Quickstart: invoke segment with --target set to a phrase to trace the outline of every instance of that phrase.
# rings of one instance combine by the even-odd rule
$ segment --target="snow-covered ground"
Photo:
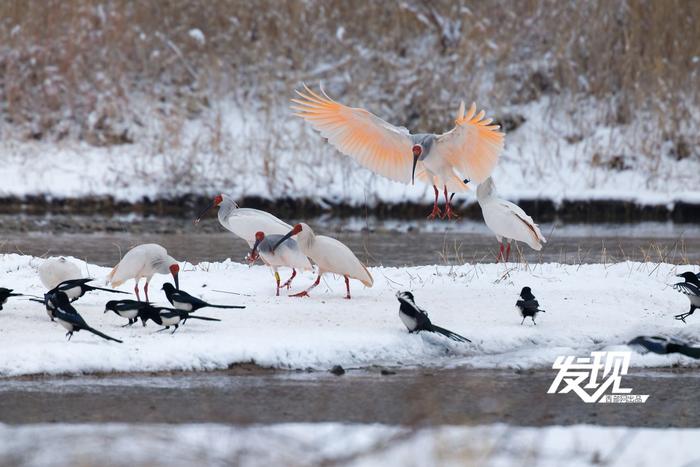
[[[212,424],[178,425],[58,424],[10,426],[0,424],[0,461],[3,465],[32,466],[92,465],[137,467],[142,466],[227,465],[257,466],[280,465],[339,465],[360,466],[391,465],[414,466],[500,466],[523,465],[536,467],[587,466],[690,466],[700,461],[699,429],[661,429],[608,427],[585,425],[539,428],[492,425],[470,427],[454,426],[415,429],[391,426],[325,423],[321,424],[289,424],[242,427]]]
[[[103,314],[105,301],[123,297],[103,292],[88,294],[74,304],[89,324],[124,341],[124,345],[105,341],[82,331],[67,343],[62,326],[50,322],[41,305],[16,298],[9,301],[0,313],[0,375],[121,371],[198,370],[225,368],[232,363],[249,362],[280,368],[309,368],[326,370],[337,364],[349,369],[371,365],[398,366],[466,366],[482,368],[548,368],[558,355],[586,355],[590,350],[616,347],[641,334],[668,335],[694,341],[700,329],[700,318],[691,317],[686,325],[673,319],[673,315],[687,310],[687,298],[667,286],[678,280],[673,274],[690,268],[651,263],[630,263],[582,265],[539,264],[528,265],[478,264],[400,268],[370,268],[376,283],[370,290],[353,280],[353,300],[344,300],[344,281],[329,276],[309,298],[274,297],[274,281],[268,269],[262,266],[249,267],[229,260],[219,263],[187,264],[181,274],[181,288],[214,303],[248,305],[244,310],[200,310],[197,314],[222,318],[222,322],[190,321],[173,335],[155,332],[158,326],[119,328],[125,321],[111,313]],[[430,334],[409,335],[398,318],[397,290],[413,290],[418,304],[430,312],[432,322],[469,337],[474,343],[463,345]],[[40,258],[10,254],[0,257],[1,286],[32,294],[43,293],[37,274]],[[546,312],[539,315],[537,327],[528,322],[521,326],[514,305],[522,286],[530,285]],[[694,365],[695,361],[676,355],[647,355],[634,355],[631,367],[647,366]],[[103,278],[109,269],[74,260],[92,277]],[[152,300],[163,303],[165,298],[159,290],[166,276],[156,276],[151,284]],[[308,286],[314,277],[307,272],[296,279],[293,290]],[[121,289],[131,291],[132,283],[126,283]],[[224,294],[217,290],[236,292],[244,295]]]
[[[54,197],[112,196],[120,200],[136,201],[144,197],[161,198],[184,194],[207,195],[226,192],[237,198],[248,196],[322,199],[358,205],[409,201],[427,203],[432,201],[433,189],[426,185],[407,186],[377,176],[336,151],[299,119],[290,117],[280,121],[263,114],[245,113],[234,104],[223,102],[212,115],[184,123],[177,136],[178,146],[163,142],[165,129],[157,125],[141,132],[137,143],[102,147],[67,141],[56,143],[5,141],[0,143],[1,173],[4,182],[0,188],[0,196],[44,195]],[[498,111],[524,116],[525,122],[506,136],[506,148],[494,174],[500,194],[511,199],[548,199],[557,202],[566,200],[609,199],[653,205],[670,205],[679,201],[698,203],[700,199],[696,174],[700,172],[700,161],[692,157],[676,160],[665,147],[645,148],[643,134],[659,129],[640,117],[640,122],[614,127],[599,126],[595,105],[584,106],[573,114],[545,100]],[[459,196],[468,202],[475,202],[474,192]],[[212,134],[213,121],[220,122],[220,133]],[[282,105],[275,114],[288,115],[290,111]],[[450,115],[456,109],[444,109]]]

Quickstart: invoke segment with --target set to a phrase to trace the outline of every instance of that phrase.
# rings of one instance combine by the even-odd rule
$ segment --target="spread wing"
[[[333,100],[321,89],[321,96],[305,86],[305,92],[296,91],[300,98],[291,100],[297,105],[292,106],[297,115],[308,122],[340,152],[353,158],[362,165],[379,174],[393,180],[410,184],[412,167],[412,143],[409,132],[404,128],[395,127],[364,109],[347,107]]]
[[[465,116],[464,111],[464,103],[462,102],[455,122],[455,126],[452,130],[437,137],[430,155],[437,155],[445,160],[463,176],[478,183],[483,182],[492,172],[504,147],[504,133],[498,131],[500,127],[491,123],[492,119],[484,119],[485,112],[483,110],[476,114],[476,107],[474,103]]]
[[[681,282],[673,285],[674,289],[686,295],[691,296],[700,296],[700,289],[694,284],[687,282]]]

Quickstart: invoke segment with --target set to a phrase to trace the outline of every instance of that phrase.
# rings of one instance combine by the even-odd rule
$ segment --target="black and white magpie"
[[[69,298],[65,292],[55,292],[55,297],[53,301],[55,308],[53,312],[54,317],[67,331],[68,340],[70,340],[74,332],[85,330],[90,332],[104,339],[122,343],[122,341],[109,336],[89,326],[70,303]]]
[[[87,292],[96,290],[114,293],[127,294],[127,292],[91,286],[87,283],[95,279],[87,278],[80,279],[72,279],[64,281],[59,284],[53,289],[48,292],[60,291],[66,294],[71,302],[76,300],[81,297]]]
[[[650,352],[661,354],[679,353],[696,359],[700,359],[700,348],[692,346],[688,344],[675,339],[657,336],[638,336],[630,341],[627,345],[637,348],[641,353]]]
[[[177,289],[170,283],[165,283],[162,288],[168,300],[175,309],[182,310],[191,313],[205,307],[228,309],[242,309],[247,307],[241,306],[216,305],[210,304],[198,298],[192,296],[181,289]]]
[[[44,305],[48,316],[54,322],[54,313],[56,309],[56,296],[57,292],[48,291],[50,292],[45,293],[43,299],[33,298],[29,298],[29,301],[40,303]]]
[[[151,310],[145,311],[143,319],[145,319],[144,324],[149,319],[153,320],[157,324],[165,326],[157,332],[161,332],[167,329],[174,325],[173,333],[179,328],[180,324],[185,324],[188,319],[196,319],[208,321],[222,321],[219,319],[200,316],[194,316],[189,312],[173,308],[151,306]]]
[[[2,310],[4,305],[7,301],[9,297],[23,296],[23,294],[17,293],[13,293],[13,289],[3,288],[5,287],[0,287],[0,310]]]
[[[685,324],[685,319],[694,313],[697,308],[700,308],[700,280],[696,274],[688,271],[676,276],[684,278],[684,282],[680,282],[673,285],[674,289],[686,295],[690,302],[690,308],[688,312],[677,315],[675,315],[675,319],[683,321]]]
[[[516,306],[523,318],[520,325],[522,325],[527,317],[531,317],[533,324],[536,325],[535,318],[538,312],[545,312],[545,310],[539,309],[539,304],[532,293],[531,288],[526,286],[521,291],[520,295],[521,299],[516,302]]]
[[[451,339],[458,342],[471,342],[469,339],[446,329],[433,325],[428,317],[427,312],[418,307],[415,303],[414,297],[411,292],[405,291],[403,292],[397,292],[396,296],[400,303],[399,313],[399,317],[410,333],[424,331],[438,333]]]
[[[126,299],[124,300],[111,300],[106,303],[104,313],[108,311],[112,311],[120,317],[128,319],[128,323],[122,326],[123,327],[130,326],[137,322],[137,318],[141,318],[144,326],[148,318],[146,317],[150,314],[151,304],[147,302],[136,301],[134,300]]]

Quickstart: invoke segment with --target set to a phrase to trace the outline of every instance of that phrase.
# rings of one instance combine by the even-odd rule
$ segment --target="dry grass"
[[[700,2],[687,0],[497,1],[387,1],[269,0],[105,2],[88,0],[10,0],[0,3],[0,83],[3,138],[50,140],[77,140],[103,146],[145,141],[155,154],[186,150],[195,155],[206,152],[221,156],[254,151],[266,158],[262,169],[273,185],[283,183],[274,155],[296,143],[298,151],[307,151],[303,134],[292,134],[283,126],[288,98],[301,81],[323,82],[331,94],[367,106],[394,122],[425,130],[444,129],[453,117],[443,110],[456,107],[458,98],[476,99],[511,126],[506,108],[548,96],[553,107],[571,111],[574,122],[579,114],[581,126],[597,124],[626,125],[644,120],[636,129],[640,142],[628,151],[656,158],[663,144],[679,159],[697,154],[700,65]],[[222,121],[232,110],[269,130],[265,136],[233,132]],[[183,179],[197,178],[197,168],[179,163],[179,159],[165,163]],[[604,105],[597,110],[598,122],[590,122],[590,113],[579,112],[578,105],[591,97]],[[598,153],[591,155],[591,164],[620,164],[618,160]],[[187,121],[200,121],[197,138],[187,138]],[[204,32],[204,43],[189,33],[194,27]]]

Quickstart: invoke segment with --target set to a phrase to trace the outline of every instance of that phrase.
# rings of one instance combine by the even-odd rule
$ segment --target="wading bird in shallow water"
[[[347,292],[346,299],[351,299],[349,278],[360,280],[366,287],[373,287],[373,278],[367,269],[347,246],[333,238],[314,234],[313,230],[305,222],[294,226],[292,230],[277,241],[272,250],[274,252],[288,239],[295,235],[298,244],[303,254],[310,258],[318,267],[318,276],[315,282],[305,291],[292,295],[296,297],[308,296],[310,290],[317,286],[325,273],[332,273],[344,276]]]
[[[251,249],[255,241],[255,236],[256,232],[261,231],[271,234],[286,234],[293,227],[271,214],[260,210],[249,208],[239,208],[237,204],[227,195],[223,194],[218,194],[214,199],[199,215],[193,223],[198,224],[202,218],[211,208],[218,207],[218,217],[219,221],[222,226],[247,242]]]
[[[44,260],[38,269],[39,276],[42,283],[48,290],[55,288],[59,284],[67,280],[83,278],[82,277],[80,270],[77,266],[63,257],[51,258]]]
[[[141,278],[146,278],[144,289],[146,301],[149,301],[148,294],[148,286],[152,278],[156,273],[161,274],[172,274],[176,287],[179,287],[179,281],[178,277],[180,268],[177,261],[167,253],[165,248],[157,244],[143,244],[135,247],[128,251],[122,259],[113,269],[107,277],[107,283],[114,288],[131,279],[135,279],[135,286],[134,290],[138,300],[140,300],[138,285]]]
[[[53,294],[55,298],[54,302],[56,307],[53,313],[55,318],[67,331],[68,340],[70,340],[74,332],[85,330],[94,334],[104,339],[122,343],[122,341],[109,336],[89,326],[85,321],[78,313],[76,309],[71,305],[67,295],[62,292],[57,292]]]
[[[312,266],[306,255],[302,252],[297,243],[294,239],[288,238],[276,248],[273,247],[282,239],[283,235],[271,235],[267,236],[264,232],[256,232],[256,241],[249,255],[249,261],[252,265],[259,256],[273,271],[276,282],[276,296],[279,296],[280,287],[285,287],[290,288],[292,281],[296,275],[296,270],[312,270]],[[292,275],[284,284],[280,285],[281,280],[278,270],[279,267],[288,267],[292,269]]]
[[[437,333],[447,337],[458,342],[471,342],[469,339],[446,329],[433,325],[428,317],[427,312],[418,307],[415,303],[414,297],[411,292],[406,291],[404,292],[397,292],[396,296],[400,303],[399,316],[402,321],[410,333],[423,331]]]
[[[474,103],[465,115],[464,101],[460,105],[454,129],[442,134],[410,134],[406,128],[393,126],[364,109],[348,107],[333,100],[322,89],[319,95],[305,86],[305,92],[296,91],[300,98],[292,100],[297,115],[309,123],[339,151],[376,173],[395,181],[413,184],[416,176],[422,181],[433,185],[435,196],[434,207],[429,217],[455,218],[447,192],[463,192],[469,189],[466,181],[471,180],[479,183],[485,180],[494,169],[504,145],[504,135],[490,119],[484,119],[485,111],[477,112]],[[438,204],[439,192],[444,188],[445,202],[445,212],[441,214]]]
[[[539,228],[532,218],[525,213],[520,207],[511,202],[498,198],[493,180],[489,177],[477,187],[477,198],[487,227],[495,234],[500,246],[497,262],[502,258],[507,262],[509,258],[512,240],[524,242],[537,251],[541,250],[543,245],[546,241]],[[507,250],[504,257],[504,250],[503,239],[507,239]]]
[[[516,301],[516,306],[523,318],[520,325],[522,325],[527,317],[531,317],[533,324],[536,325],[535,320],[537,313],[544,312],[546,311],[539,309],[539,304],[532,292],[530,287],[523,287],[520,294],[521,300]]]
[[[675,319],[683,321],[685,324],[685,319],[694,313],[696,309],[700,307],[700,280],[697,275],[691,272],[685,272],[676,276],[684,278],[684,282],[680,282],[673,285],[674,289],[686,295],[690,302],[690,307],[689,311],[675,316]]]
[[[247,306],[235,305],[218,305],[210,304],[200,299],[193,296],[182,290],[176,289],[171,283],[165,283],[162,287],[167,299],[175,309],[181,310],[189,312],[193,312],[206,307],[224,309],[243,309]]]

